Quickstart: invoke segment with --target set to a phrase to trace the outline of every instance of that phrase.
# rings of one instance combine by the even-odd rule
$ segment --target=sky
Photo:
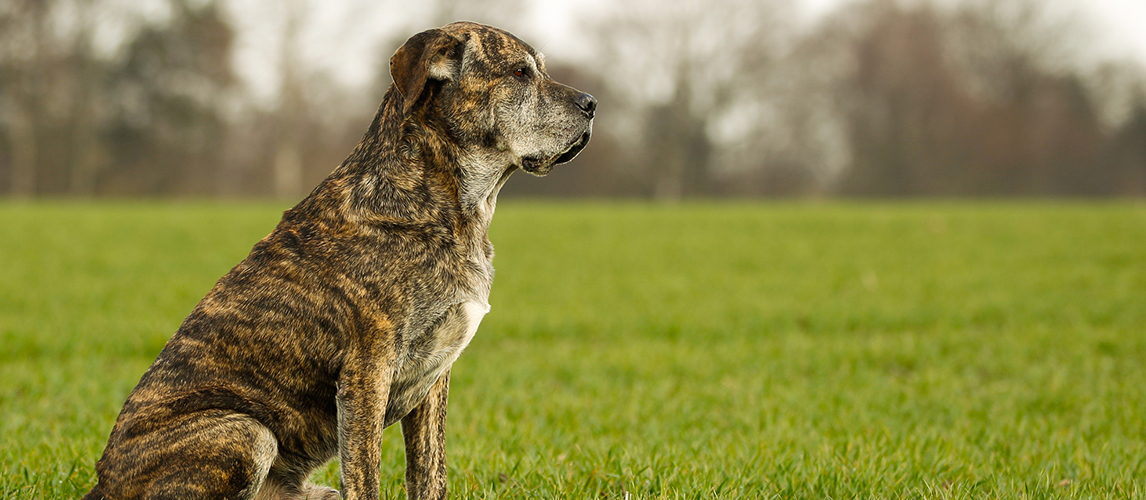
[[[1082,0],[1085,5],[1101,26],[1109,27],[1110,31],[1107,36],[1113,46],[1111,50],[1121,56],[1133,57],[1146,62],[1146,0]],[[826,1],[824,0],[805,0],[809,1]]]
[[[302,0],[312,6],[305,16],[310,27],[304,32],[298,49],[300,57],[347,85],[364,86],[371,82],[379,65],[379,47],[384,52],[401,40],[382,40],[380,34],[406,30],[411,34],[421,26],[407,26],[414,20],[428,18],[420,2],[363,0],[324,1],[320,0]],[[275,99],[279,48],[277,40],[288,2],[257,0],[231,0],[228,4],[239,32],[236,50],[236,63],[255,96],[270,106]],[[1059,0],[1095,28],[1092,41],[1107,58],[1140,60],[1146,65],[1146,0]],[[501,26],[519,35],[550,56],[576,57],[576,23],[571,21],[581,9],[597,10],[609,4],[604,0],[526,0],[530,11],[520,26]],[[797,0],[809,26],[822,16],[850,0]]]
[[[1095,35],[1105,39],[1097,42],[1114,57],[1133,58],[1146,62],[1146,0],[1074,0],[1072,7],[1077,8],[1080,15],[1086,16],[1088,21],[1092,21],[1098,31]],[[814,18],[820,16],[851,0],[799,0],[807,16]]]

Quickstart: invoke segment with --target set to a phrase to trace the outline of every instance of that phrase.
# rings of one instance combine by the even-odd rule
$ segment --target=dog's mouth
[[[559,155],[554,164],[560,164],[568,162],[575,158],[579,153],[587,144],[590,138],[591,132],[586,130],[574,143],[572,143],[566,151]]]
[[[555,160],[535,156],[529,156],[522,158],[522,165],[523,169],[530,173],[537,175],[544,175],[548,173],[554,165],[565,163],[570,161],[576,157],[587,144],[591,135],[591,131],[586,131],[575,141],[571,143],[563,152],[558,154]]]

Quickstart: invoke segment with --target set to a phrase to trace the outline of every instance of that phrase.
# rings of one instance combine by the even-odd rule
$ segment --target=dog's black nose
[[[591,118],[593,117],[597,105],[597,101],[595,97],[587,93],[582,93],[576,100],[576,104]]]

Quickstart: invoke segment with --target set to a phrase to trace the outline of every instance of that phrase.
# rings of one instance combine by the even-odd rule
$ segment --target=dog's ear
[[[403,111],[407,116],[423,92],[428,80],[450,80],[456,78],[460,62],[456,56],[462,41],[440,29],[432,29],[414,35],[403,44],[390,59],[390,71],[394,84],[404,98]]]

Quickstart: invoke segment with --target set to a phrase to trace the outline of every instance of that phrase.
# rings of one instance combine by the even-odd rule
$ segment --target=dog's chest
[[[397,376],[392,384],[386,415],[387,425],[401,418],[420,403],[433,385],[460,355],[473,338],[483,317],[491,308],[486,300],[466,300],[451,307],[436,321],[423,331],[413,336],[400,356]]]
[[[445,318],[435,327],[431,327],[431,331],[427,332],[428,341],[423,344],[426,348],[416,353],[415,360],[420,356],[428,365],[441,365],[442,370],[453,363],[473,338],[483,318],[490,310],[490,305],[484,300],[469,300],[456,305],[448,311]]]

